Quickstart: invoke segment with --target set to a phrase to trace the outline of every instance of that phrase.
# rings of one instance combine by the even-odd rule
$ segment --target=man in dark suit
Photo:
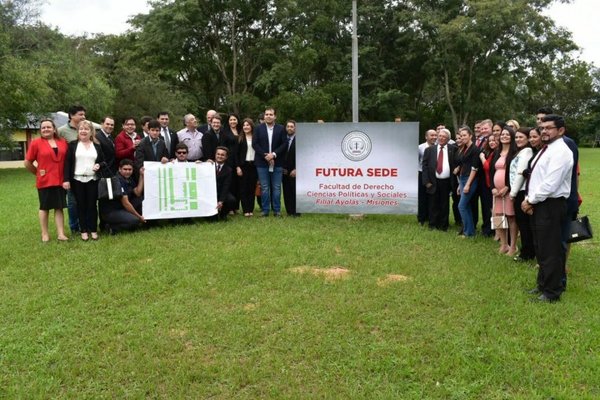
[[[283,167],[283,176],[282,181],[283,187],[284,203],[288,216],[296,217],[301,215],[296,212],[296,153],[295,149],[296,145],[295,137],[296,131],[296,122],[293,120],[288,120],[286,126],[288,145]]]
[[[202,136],[202,147],[204,156],[204,160],[215,160],[216,150],[219,146],[227,147],[229,154],[233,154],[235,144],[235,140],[232,134],[222,129],[222,119],[219,114],[215,114],[211,120],[211,129]]]
[[[160,132],[161,124],[156,120],[152,120],[148,123],[149,135],[143,139],[137,147],[135,152],[136,166],[139,170],[143,165],[144,161],[154,161],[163,163],[167,163],[169,161],[167,149],[164,141],[160,139]]]
[[[448,144],[449,136],[449,131],[443,128],[438,134],[438,144],[427,148],[424,153],[423,160],[422,183],[425,187],[429,198],[429,225],[430,229],[437,229],[447,231],[449,224],[449,197],[452,189],[451,178],[455,164],[456,146]]]
[[[215,167],[217,191],[217,206],[219,219],[225,221],[227,218],[228,212],[235,207],[235,198],[230,191],[233,171],[231,167],[226,163],[229,155],[229,148],[222,146],[218,146],[215,153]]]
[[[109,116],[105,116],[102,121],[102,128],[96,131],[96,135],[104,155],[104,158],[107,165],[108,171],[100,171],[101,174],[106,177],[111,177],[117,175],[117,169],[115,148],[114,139],[112,136],[114,129],[114,119]]]
[[[199,131],[204,134],[208,133],[211,129],[212,119],[214,116],[218,114],[216,110],[208,110],[206,116],[207,123],[203,125],[198,128]]]
[[[167,111],[158,112],[157,119],[161,126],[160,133],[160,137],[165,143],[167,150],[169,159],[175,159],[175,148],[179,142],[177,133],[173,131],[169,128],[169,123],[170,119]]]
[[[283,168],[283,164],[287,150],[288,144],[286,132],[283,126],[275,123],[276,117],[275,110],[271,107],[267,107],[264,114],[265,123],[261,124],[255,128],[252,143],[255,153],[255,162],[261,187],[261,200],[262,216],[268,216],[270,211],[271,199],[272,196],[274,216],[278,217],[281,216],[281,188]]]

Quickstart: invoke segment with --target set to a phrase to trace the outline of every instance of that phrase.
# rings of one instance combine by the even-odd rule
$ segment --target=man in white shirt
[[[540,125],[544,146],[532,160],[527,187],[527,195],[521,205],[523,211],[532,216],[532,228],[534,239],[536,257],[539,265],[536,288],[532,289],[529,293],[538,296],[532,300],[543,302],[554,302],[559,300],[564,288],[564,280],[566,256],[566,250],[561,235],[561,227],[566,218],[567,208],[567,202],[571,189],[571,175],[573,167],[573,154],[562,138],[565,130],[565,122],[562,116],[551,114],[544,116]]]
[[[203,158],[203,152],[202,141],[203,133],[197,130],[197,122],[196,117],[192,114],[188,114],[184,116],[185,128],[177,132],[178,140],[181,143],[185,143],[188,147],[188,161],[194,162]]]

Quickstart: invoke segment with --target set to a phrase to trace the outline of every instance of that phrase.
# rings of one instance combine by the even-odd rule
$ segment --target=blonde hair
[[[513,125],[513,130],[516,131],[520,129],[520,125],[517,120],[512,119],[507,121],[505,125]]]
[[[96,132],[94,126],[92,122],[88,120],[84,120],[80,122],[78,126],[78,130],[79,132],[79,128],[83,125],[86,125],[90,130],[90,140],[94,143],[99,144],[99,143],[96,137]]]

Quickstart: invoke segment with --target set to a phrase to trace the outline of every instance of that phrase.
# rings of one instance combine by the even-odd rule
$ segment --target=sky
[[[47,24],[58,28],[62,33],[70,35],[80,35],[87,33],[119,34],[130,28],[127,21],[131,16],[140,13],[146,13],[150,8],[146,0],[46,0],[41,11],[41,20]],[[600,24],[596,24],[597,17],[596,6],[599,0],[575,0],[570,4],[556,4],[547,11],[547,15],[551,16],[557,23],[572,32],[574,41],[582,48],[581,58],[600,67]]]

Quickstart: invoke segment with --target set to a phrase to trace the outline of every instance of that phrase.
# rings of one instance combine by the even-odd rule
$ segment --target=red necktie
[[[437,163],[436,170],[437,174],[441,174],[443,170],[443,159],[444,161],[443,152],[443,147],[445,146],[440,146],[440,148],[437,159]]]

